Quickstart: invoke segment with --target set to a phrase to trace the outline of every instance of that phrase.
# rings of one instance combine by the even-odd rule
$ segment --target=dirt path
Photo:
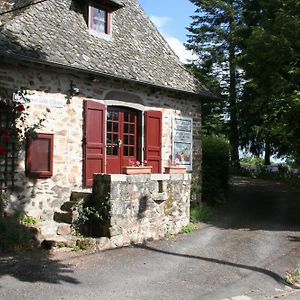
[[[201,224],[199,229],[190,234],[172,237],[163,241],[150,243],[146,245],[109,251],[97,254],[85,253],[61,254],[63,253],[50,254],[43,252],[12,257],[1,257],[0,262],[0,299],[110,299],[183,299],[220,300],[226,299],[239,300],[284,298],[290,296],[297,297],[297,291],[286,287],[284,283],[285,270],[296,266],[300,261],[300,193],[283,185],[272,182],[239,178],[234,181],[229,203],[223,207],[209,224]]]

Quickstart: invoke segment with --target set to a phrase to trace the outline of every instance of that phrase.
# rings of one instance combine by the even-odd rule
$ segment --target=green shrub
[[[202,203],[191,208],[190,217],[191,215],[191,221],[195,223],[198,222],[205,222],[209,220],[210,218],[214,213],[215,209],[212,207],[204,203]]]
[[[37,224],[37,219],[35,217],[28,215],[24,214],[26,215],[20,215],[20,220],[22,224],[27,225],[33,225]]]
[[[12,216],[5,218],[1,214],[0,219],[0,251],[22,250],[31,248],[33,245],[33,238],[32,234],[29,229],[25,226],[21,224],[19,218],[15,216]]]
[[[203,174],[202,183],[202,193],[203,201],[207,203],[214,204],[221,203],[225,201],[227,196],[229,181],[229,145],[227,141],[222,137],[213,135],[211,136],[204,136],[202,142],[202,170]]]

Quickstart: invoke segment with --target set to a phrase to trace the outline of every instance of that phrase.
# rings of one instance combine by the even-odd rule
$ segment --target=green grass
[[[192,208],[190,213],[191,217],[191,221],[195,223],[198,222],[205,222],[209,220],[212,216],[214,214],[215,208],[204,203],[202,203]]]
[[[189,224],[182,228],[180,232],[181,233],[189,233],[195,230],[197,227],[195,224],[191,223],[189,223]]]

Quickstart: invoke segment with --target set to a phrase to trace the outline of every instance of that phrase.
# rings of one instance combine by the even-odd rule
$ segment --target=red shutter
[[[39,133],[34,136],[27,139],[26,160],[26,173],[28,177],[44,178],[51,177],[53,172],[53,134],[43,134]]]
[[[91,187],[93,183],[93,175],[96,173],[105,173],[105,117],[106,109],[105,105],[97,102],[91,101],[85,101],[84,104],[85,124],[84,129],[84,185],[87,187]]]
[[[161,173],[162,165],[161,167],[162,153],[161,147],[162,143],[162,112],[158,111],[146,111],[145,114],[145,158],[148,162],[148,165],[152,165],[152,173]]]

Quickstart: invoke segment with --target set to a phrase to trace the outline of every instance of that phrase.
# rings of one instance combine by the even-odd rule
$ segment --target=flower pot
[[[168,166],[170,167],[165,167],[165,169],[164,173],[167,174],[182,174],[186,173],[186,169],[185,167],[173,166]]]
[[[130,175],[139,174],[151,174],[152,166],[141,166],[137,167],[133,166],[125,166],[127,167],[123,167],[123,173],[126,174]]]

